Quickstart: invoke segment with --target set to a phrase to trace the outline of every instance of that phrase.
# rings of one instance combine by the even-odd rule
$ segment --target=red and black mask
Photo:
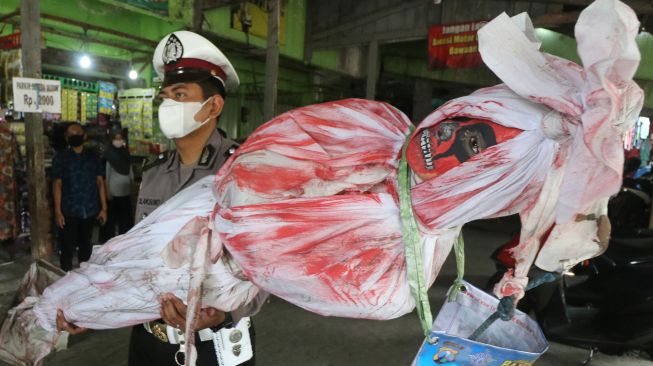
[[[463,117],[455,117],[440,122],[434,126],[421,130],[409,143],[407,150],[407,161],[413,171],[424,179],[429,179],[442,174],[470,159],[488,148],[513,138],[523,130],[506,127],[488,120]]]

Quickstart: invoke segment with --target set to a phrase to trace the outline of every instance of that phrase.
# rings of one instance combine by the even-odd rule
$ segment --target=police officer
[[[231,91],[238,87],[239,79],[231,63],[216,46],[198,34],[186,31],[178,31],[165,36],[158,45],[154,53],[153,64],[156,72],[163,80],[159,96],[163,99],[158,114],[161,131],[175,143],[176,150],[159,155],[151,162],[145,165],[136,208],[136,222],[141,220],[178,192],[204,177],[216,173],[237,147],[236,143],[222,136],[217,129],[218,120],[224,108],[226,91]],[[161,320],[136,326],[132,330],[129,352],[129,365],[176,365],[180,360],[177,353],[180,349],[178,337],[171,337],[185,328],[186,308],[182,301],[171,294],[163,294],[161,302]],[[256,312],[265,300],[267,294],[261,293],[254,301],[229,314],[213,308],[202,309],[196,322],[196,345],[198,353],[197,365],[218,365],[211,335],[220,329]],[[73,334],[83,331],[58,316],[58,327]],[[241,365],[254,365],[253,359]],[[253,328],[249,328],[253,340]]]

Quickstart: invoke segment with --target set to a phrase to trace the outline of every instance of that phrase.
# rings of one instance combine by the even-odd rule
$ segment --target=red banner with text
[[[437,25],[429,27],[429,44],[428,48],[429,64],[429,69],[458,68],[470,68],[482,65],[482,60],[478,50],[478,42],[477,31],[488,21],[476,21],[471,22],[443,25]]]
[[[16,32],[18,33],[15,33],[0,37],[0,49],[5,50],[16,49],[21,47],[21,36],[20,32]]]

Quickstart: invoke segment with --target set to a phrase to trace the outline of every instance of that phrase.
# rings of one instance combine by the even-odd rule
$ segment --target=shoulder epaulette
[[[144,172],[150,169],[166,162],[173,155],[174,151],[169,150],[159,154],[152,158],[146,159],[143,164],[142,171]]]

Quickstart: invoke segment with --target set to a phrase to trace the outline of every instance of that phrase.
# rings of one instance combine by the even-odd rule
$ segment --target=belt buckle
[[[152,329],[152,334],[159,340],[165,343],[169,343],[169,340],[167,334],[166,325],[156,322],[151,322],[150,325],[151,331]]]

